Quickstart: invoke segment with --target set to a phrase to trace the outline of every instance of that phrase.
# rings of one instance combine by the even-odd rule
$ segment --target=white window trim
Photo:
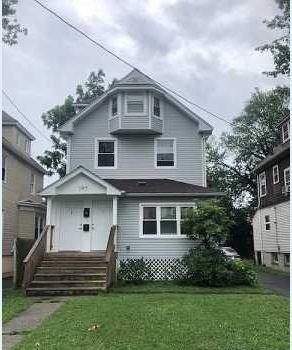
[[[264,219],[265,231],[271,231],[271,225],[272,223],[270,215],[265,215]],[[269,221],[266,221],[266,216],[270,217],[269,218]],[[270,225],[270,229],[267,229],[267,225]]]
[[[263,172],[259,174],[259,193],[260,197],[265,197],[267,194],[267,187],[266,174],[267,173]],[[264,176],[265,184],[265,194],[262,193],[262,189],[260,177],[264,174],[265,178]]]
[[[273,176],[273,184],[275,184],[279,183],[279,169],[278,165],[274,165],[276,166],[273,166],[272,170]],[[275,175],[277,175],[277,181],[275,181]]]
[[[129,117],[136,116],[146,116],[147,114],[147,96],[146,92],[141,92],[141,94],[143,97],[143,112],[138,113],[140,112],[129,113],[127,109],[127,99],[128,95],[131,95],[131,92],[126,92],[124,95],[124,116],[131,116]],[[132,93],[133,95],[133,92]]]
[[[94,153],[95,157],[94,162],[95,169],[117,169],[118,151],[117,142],[119,141],[115,138],[95,138],[95,151]],[[99,146],[98,148],[99,142],[100,141],[107,141],[114,142],[114,166],[110,167],[104,166],[98,166],[98,153]]]
[[[115,94],[112,96],[111,97],[109,101],[109,119],[114,119],[120,117],[121,113],[121,94]],[[117,97],[117,106],[118,108],[117,113],[116,115],[112,115],[112,101],[113,97]]]
[[[157,169],[175,169],[177,165],[177,153],[176,138],[170,137],[159,137],[154,139],[154,167]],[[158,140],[172,140],[174,141],[173,145],[174,159],[174,165],[172,166],[158,166],[157,163],[157,151],[158,147],[157,146]]]
[[[36,186],[36,175],[33,173],[31,173],[30,180],[30,185],[29,183],[30,189],[30,194],[35,195],[36,191],[35,192]],[[33,176],[33,183],[31,183],[31,179]],[[33,185],[32,190],[31,189],[31,185]]]
[[[289,175],[290,173],[290,167],[286,167],[288,168],[285,168],[283,172],[284,172],[284,184],[285,188],[288,187],[287,182],[287,175],[286,175],[289,170]],[[290,182],[289,184],[289,189],[290,187]]]
[[[29,154],[30,154],[31,148],[31,144],[30,140],[26,139],[25,140],[25,152]]]
[[[282,135],[283,143],[284,143],[290,139],[290,121],[285,122],[282,126]],[[287,125],[288,134],[287,138],[284,137],[284,125]]]
[[[3,155],[2,153],[2,158],[4,159],[5,157],[5,168],[4,166],[5,170],[5,177],[3,181],[2,179],[2,183],[6,183],[7,181],[7,162],[8,156],[7,155]]]
[[[151,101],[151,115],[155,118],[160,119],[158,120],[163,120],[164,109],[163,108],[163,102],[161,97],[155,94],[152,94]],[[160,116],[155,115],[154,112],[154,98],[158,98],[160,102]]]
[[[195,203],[191,202],[185,203],[176,203],[178,202],[173,203],[169,202],[170,203],[139,203],[139,238],[146,239],[189,239],[187,235],[181,233],[181,207],[190,207],[194,208],[196,207]],[[177,234],[168,234],[170,235],[160,233],[161,211],[161,207],[176,207]],[[156,207],[156,216],[157,230],[157,234],[151,235],[150,234],[144,235],[143,232],[143,220],[144,222],[143,213],[143,207]]]

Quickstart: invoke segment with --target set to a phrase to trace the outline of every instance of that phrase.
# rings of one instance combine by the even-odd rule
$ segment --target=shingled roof
[[[151,195],[155,194],[164,195],[183,195],[206,196],[212,196],[219,195],[221,196],[225,194],[212,189],[205,187],[168,179],[104,179],[109,183],[120,190],[126,192],[126,195],[133,194],[140,194]]]

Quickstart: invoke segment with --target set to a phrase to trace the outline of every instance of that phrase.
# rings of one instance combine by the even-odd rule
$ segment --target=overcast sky
[[[163,83],[204,107],[230,120],[239,115],[254,88],[271,89],[280,81],[264,76],[261,71],[273,69],[272,58],[267,54],[255,51],[256,47],[272,40],[276,35],[262,23],[264,18],[272,18],[278,10],[274,0],[151,0],[147,1],[129,0],[43,0],[44,3],[109,48],[155,79]],[[28,36],[19,35],[19,44],[11,47],[3,46],[3,87],[20,108],[43,133],[50,135],[42,125],[41,114],[56,105],[62,103],[67,94],[74,94],[76,85],[86,79],[91,71],[103,68],[108,82],[115,78],[121,78],[129,72],[129,68],[89,42],[46,12],[31,0],[19,0],[17,15],[19,22],[28,29]],[[3,97],[3,109],[17,119],[38,138],[32,145],[33,156],[40,154],[51,145],[29,125]],[[222,131],[227,131],[229,126],[193,108],[192,109],[214,126],[214,133],[219,136]]]

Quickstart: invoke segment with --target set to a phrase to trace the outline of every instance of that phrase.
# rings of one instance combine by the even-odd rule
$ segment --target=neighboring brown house
[[[3,244],[2,257],[2,277],[8,277],[13,275],[13,251],[14,239],[18,237],[33,240],[39,235],[45,222],[45,207],[40,196],[36,194],[43,189],[43,177],[46,172],[30,155],[31,142],[35,139],[19,122],[7,114],[6,112],[2,111],[2,197],[3,201],[2,206],[2,239]]]
[[[261,264],[282,270],[289,270],[290,262],[290,229],[289,225],[290,219],[289,211],[290,203],[290,123],[289,116],[279,124],[279,131],[281,135],[281,144],[275,148],[273,154],[265,158],[255,169],[258,181],[258,189],[259,205],[253,220],[253,229],[255,257],[257,264]]]

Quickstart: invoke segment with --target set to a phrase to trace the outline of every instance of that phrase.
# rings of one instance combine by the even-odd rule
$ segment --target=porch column
[[[51,217],[52,203],[52,199],[53,198],[49,197],[47,199],[47,206],[46,221],[46,225],[51,225]],[[51,229],[50,229],[47,234],[46,251],[48,252],[50,251],[51,233]]]
[[[114,196],[113,199],[113,225],[117,225],[117,196]],[[117,249],[117,233],[114,238],[115,250]]]

